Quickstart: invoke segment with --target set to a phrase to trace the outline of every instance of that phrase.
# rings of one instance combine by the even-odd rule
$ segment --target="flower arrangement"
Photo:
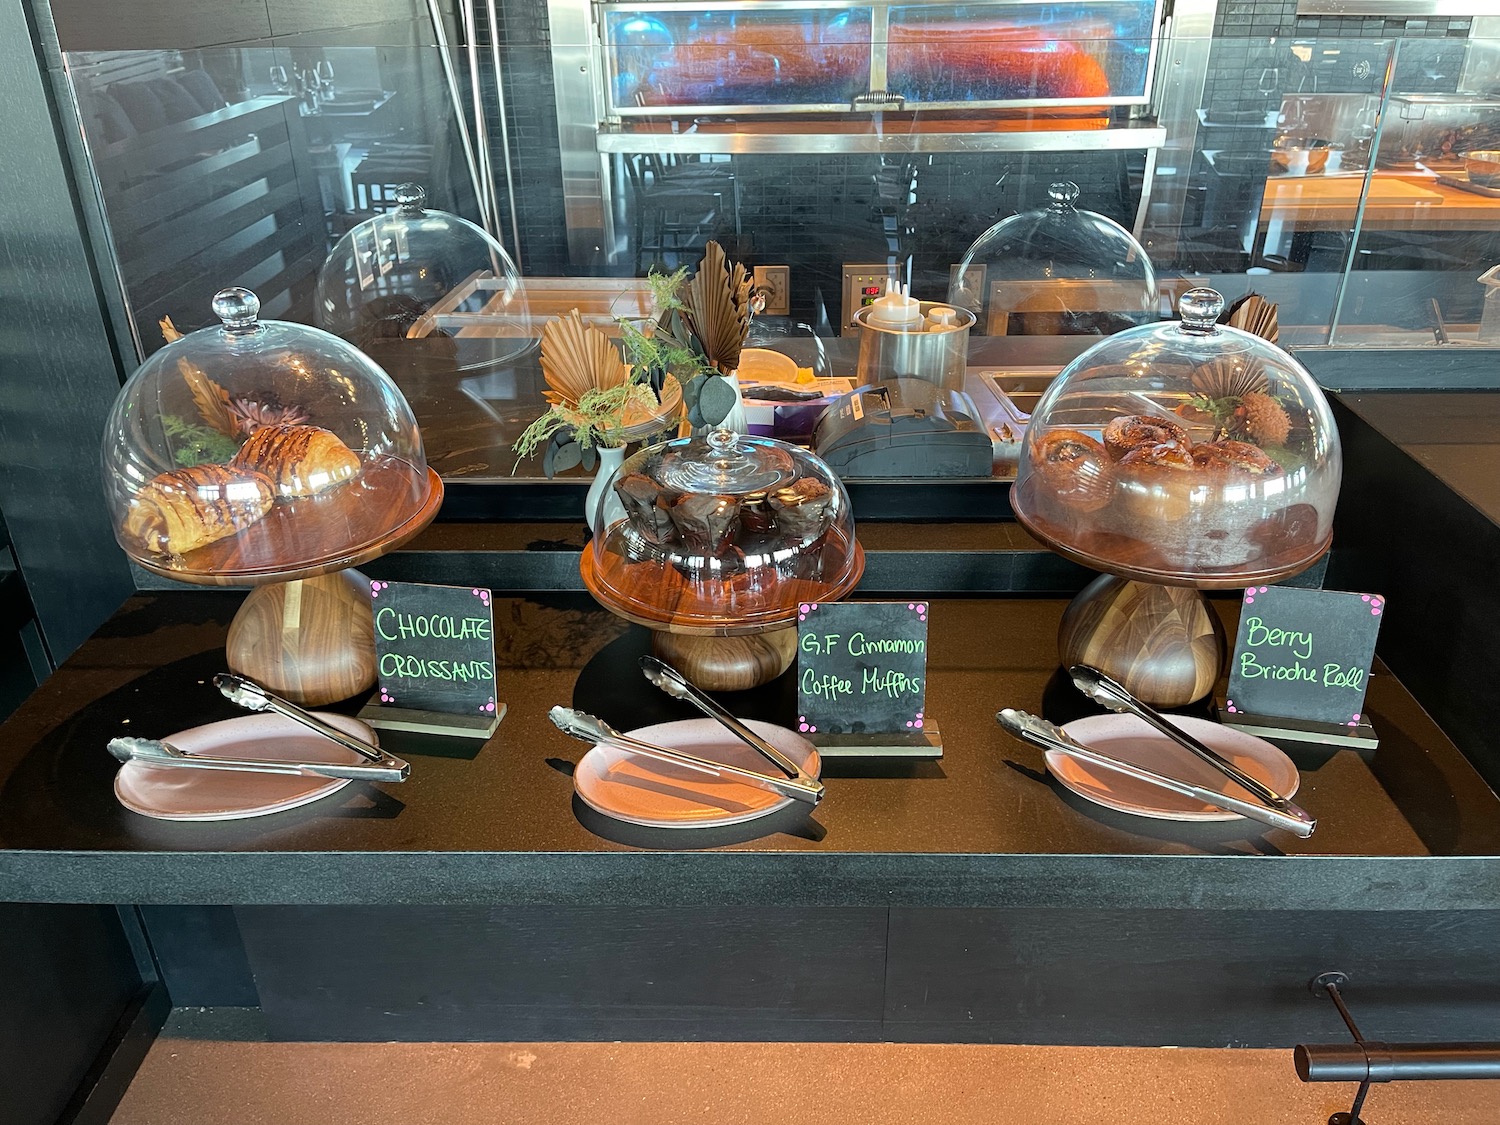
[[[299,406],[282,404],[274,392],[266,389],[250,397],[232,398],[226,390],[185,357],[177,360],[178,369],[190,393],[199,418],[195,421],[176,415],[164,415],[162,421],[166,435],[172,439],[175,460],[180,466],[189,467],[202,463],[226,463],[234,457],[245,440],[260,427],[279,424],[302,424],[308,421],[307,412]],[[159,321],[164,340],[170,344],[184,336],[168,316]]]
[[[717,241],[709,241],[696,274],[688,281],[684,270],[653,280],[653,294],[660,312],[655,334],[689,372],[682,381],[685,417],[695,430],[720,426],[733,409],[738,399],[730,378],[738,367],[743,346],[749,334],[753,278],[742,263],[731,262]]]
[[[581,464],[591,471],[599,448],[617,448],[627,443],[634,428],[661,418],[674,395],[660,394],[649,382],[645,369],[624,362],[615,346],[601,330],[585,324],[576,308],[568,315],[550,320],[543,328],[540,357],[549,408],[525,430],[513,447],[521,459],[543,451],[543,471],[549,476]]]
[[[1214,428],[1213,441],[1230,439],[1250,442],[1260,447],[1285,467],[1290,456],[1285,447],[1293,424],[1284,404],[1270,392],[1270,383],[1256,362],[1234,354],[1214,361],[1193,372],[1190,379],[1195,393],[1177,412],[1185,418],[1210,423]],[[1278,307],[1253,292],[1223,311],[1220,321],[1276,343],[1279,336]]]
[[[548,477],[579,465],[592,472],[599,448],[616,448],[641,435],[639,429],[665,420],[680,402],[685,421],[696,430],[719,426],[735,407],[737,396],[731,380],[750,328],[752,277],[742,264],[730,262],[717,242],[709,241],[697,272],[689,279],[687,266],[668,274],[654,271],[648,275],[656,321],[649,332],[625,319],[617,321],[625,358],[604,333],[584,323],[578,310],[548,322],[543,330],[540,353],[549,408],[526,429],[513,447],[521,459],[543,452],[543,471]]]

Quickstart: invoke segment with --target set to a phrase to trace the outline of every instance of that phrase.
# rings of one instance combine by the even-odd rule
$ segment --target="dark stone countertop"
[[[1056,681],[1055,633],[1064,602],[1052,599],[952,599],[933,602],[928,712],[941,725],[947,753],[941,762],[879,769],[830,762],[825,802],[814,811],[736,838],[733,830],[633,831],[598,821],[572,799],[569,769],[583,748],[552,729],[545,712],[553,703],[573,703],[626,728],[688,713],[638,680],[633,662],[648,640],[574,593],[496,600],[501,696],[511,708],[494,739],[482,746],[387,733],[384,743],[414,765],[405,785],[355,785],[303,809],[238,823],[163,824],[126,811],[113,800],[107,740],[119,732],[154,737],[239,713],[206,682],[223,664],[223,633],[240,597],[229,592],[173,591],[134,597],[0,729],[0,900],[147,903],[432,903],[1147,906],[1223,909],[1486,909],[1500,900],[1500,802],[1392,675],[1373,677],[1366,709],[1384,741],[1376,752],[1293,750],[1303,781],[1298,800],[1321,820],[1313,840],[1246,832],[1246,823],[1192,826],[1125,817],[1078,801],[1045,776],[1040,752],[1007,737],[992,720],[999,706],[1017,706],[1065,719],[1088,705]],[[731,701],[740,714],[787,720],[793,702],[787,678]],[[1216,605],[1231,618],[1239,603],[1221,599]]]
[[[1500,391],[1385,391],[1341,394],[1340,399],[1359,416],[1493,522],[1500,525]]]

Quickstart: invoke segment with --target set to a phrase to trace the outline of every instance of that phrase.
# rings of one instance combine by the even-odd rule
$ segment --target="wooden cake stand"
[[[675,615],[666,609],[648,612],[622,605],[600,583],[593,549],[584,549],[579,566],[585,587],[604,607],[621,618],[651,629],[654,653],[684,674],[694,684],[706,691],[739,691],[761,686],[783,674],[795,659],[797,640],[796,622],[798,605],[804,601],[837,601],[852,591],[859,582],[864,568],[864,552],[856,539],[852,545],[847,572],[834,584],[787,580],[785,611],[750,622],[731,619],[707,624],[700,618]]]
[[[231,623],[226,648],[229,669],[300,705],[324,706],[367,690],[377,682],[374,631],[368,582],[352,568],[401,547],[430,524],[443,502],[443,483],[435,472],[426,468],[419,492],[414,486],[414,469],[399,460],[383,458],[366,462],[358,477],[322,495],[300,500],[279,500],[261,520],[233,535],[169,560],[126,551],[133,562],[152,573],[177,581],[210,586],[254,586]]]

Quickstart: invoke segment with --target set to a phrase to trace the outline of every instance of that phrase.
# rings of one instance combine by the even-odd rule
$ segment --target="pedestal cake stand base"
[[[1156,707],[1181,707],[1201,699],[1211,691],[1229,657],[1224,627],[1201,591],[1191,588],[1161,586],[1103,574],[1077,595],[1066,610],[1059,631],[1059,651],[1064,666],[1083,663],[1105,672],[1138,698]]]
[[[377,680],[373,621],[368,582],[355,571],[344,571],[256,587],[247,597],[230,626],[226,649],[230,669],[275,693],[303,706],[324,706],[371,689]]]
[[[786,671],[796,656],[797,632],[794,626],[781,626],[754,633],[731,636],[709,636],[653,630],[653,650],[658,657],[684,674],[694,684],[705,691],[732,691],[745,690],[768,683]]]

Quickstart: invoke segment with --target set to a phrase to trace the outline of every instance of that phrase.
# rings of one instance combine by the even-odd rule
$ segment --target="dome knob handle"
[[[253,328],[257,324],[261,303],[252,291],[242,287],[230,287],[219,291],[212,299],[213,312],[221,319],[225,328],[234,331],[244,331]]]
[[[1216,331],[1219,318],[1225,307],[1224,297],[1214,289],[1203,287],[1189,289],[1182,295],[1178,304],[1183,330],[1195,334],[1209,334]]]
[[[1055,210],[1073,210],[1081,191],[1077,184],[1071,181],[1059,181],[1049,185],[1047,192],[1051,208]]]
[[[397,186],[394,195],[395,200],[400,210],[410,212],[419,212],[425,209],[426,195],[425,189],[422,185],[414,183],[404,183]]]

